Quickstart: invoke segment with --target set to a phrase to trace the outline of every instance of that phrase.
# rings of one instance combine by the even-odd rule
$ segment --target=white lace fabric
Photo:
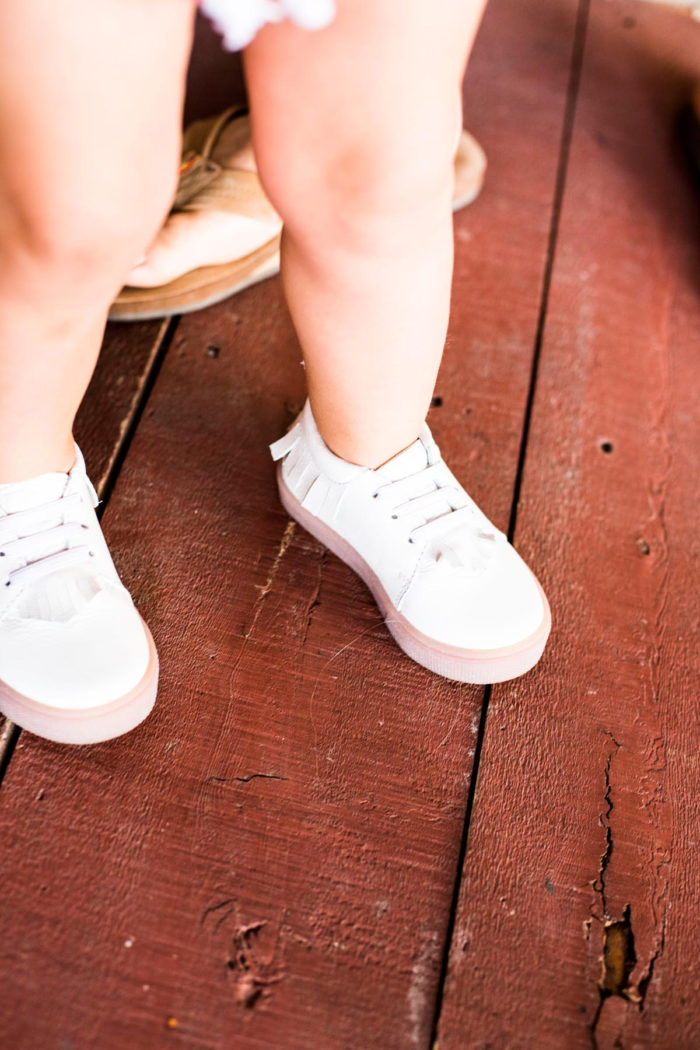
[[[246,46],[264,25],[290,19],[302,28],[311,30],[323,28],[331,22],[335,15],[335,0],[201,0],[201,9],[212,21],[223,37],[224,45],[230,50],[238,50]]]
[[[424,544],[429,563],[445,563],[454,568],[464,568],[471,572],[484,571],[493,552],[494,544],[505,536],[492,524],[455,479],[441,458],[438,447],[430,437],[421,436],[418,443],[424,449],[426,458],[425,465],[402,477],[386,481],[378,486],[373,498],[389,504],[392,519],[403,521],[408,531],[408,542]],[[381,468],[377,473],[381,480],[382,474]]]
[[[80,521],[82,502],[80,494],[75,492],[36,506],[0,516],[0,582],[5,588],[38,581],[60,570],[89,560],[95,554],[91,548],[89,526]]]
[[[418,545],[415,552],[421,564],[421,572],[450,569],[473,576],[486,570],[498,546],[507,542],[506,536],[494,526],[453,475],[445,463],[427,425],[413,444],[375,471],[339,460],[323,443],[308,405],[287,433],[271,446],[272,458],[287,460],[286,481],[296,493],[303,507],[337,529],[346,497],[356,483],[371,486],[364,491],[372,497],[377,510],[399,526],[396,539]],[[314,447],[310,456],[308,446]]]

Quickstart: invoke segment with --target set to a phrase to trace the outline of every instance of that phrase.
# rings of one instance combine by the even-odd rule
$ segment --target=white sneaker
[[[540,659],[550,630],[550,610],[541,586],[503,534],[488,521],[446,466],[426,424],[414,444],[374,471],[337,458],[322,441],[308,402],[288,433],[270,447],[274,460],[280,460],[277,476],[281,500],[288,513],[360,575],[370,589],[396,642],[414,661],[447,678],[479,684],[509,680],[526,672]]]
[[[0,485],[0,711],[18,725],[52,741],[79,744],[94,743],[120,735],[138,725],[152,709],[157,689],[158,663],[153,639],[116,572],[94,511],[98,498],[86,475],[83,457],[76,445],[76,462],[69,474],[49,473],[20,483]]]

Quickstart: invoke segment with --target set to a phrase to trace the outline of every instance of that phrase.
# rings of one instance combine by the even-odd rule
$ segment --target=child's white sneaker
[[[550,629],[550,609],[539,582],[501,532],[496,529],[473,502],[445,464],[426,424],[413,444],[376,470],[357,466],[335,456],[322,441],[308,402],[288,433],[270,447],[274,460],[280,460],[277,476],[281,500],[288,513],[360,575],[370,589],[398,645],[418,663],[447,678],[474,683],[500,682],[519,676],[533,667],[543,652]]]
[[[17,724],[41,736],[59,742],[85,744],[109,739],[136,727],[152,709],[157,689],[158,663],[153,639],[116,572],[94,511],[98,498],[86,475],[83,457],[76,445],[76,462],[70,473],[48,473],[20,483],[0,485],[0,711]]]

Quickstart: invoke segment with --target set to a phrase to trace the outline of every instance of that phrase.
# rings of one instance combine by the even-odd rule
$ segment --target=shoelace
[[[82,500],[78,492],[35,507],[3,515],[0,519],[0,583],[7,587],[40,579],[62,568],[80,564],[95,555],[89,544],[90,533],[89,526],[76,520]]]
[[[408,530],[408,543],[422,542],[432,554],[435,562],[444,558],[453,565],[461,565],[475,571],[484,567],[495,543],[502,535],[450,474],[434,442],[423,441],[428,459],[427,465],[414,474],[380,485],[374,495],[375,499],[390,503],[392,520],[408,519],[416,522]]]

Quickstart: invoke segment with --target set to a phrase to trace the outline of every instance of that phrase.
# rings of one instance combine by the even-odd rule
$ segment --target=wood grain
[[[674,137],[675,116],[699,70],[698,31],[670,13],[630,3],[593,1],[517,526],[517,544],[540,568],[551,600],[555,631],[540,669],[520,682],[495,688],[488,713],[438,1041],[440,1050],[563,1050],[696,1050],[700,1043],[700,974],[696,930],[700,877],[698,857],[698,624],[699,620],[697,507],[700,487],[698,385],[698,202]]]
[[[108,506],[104,525],[119,565],[154,633],[162,656],[162,687],[154,716],[123,740],[84,750],[62,748],[23,735],[2,787],[0,825],[5,851],[1,918],[4,983],[0,1029],[14,1050],[54,1047],[148,1050],[171,1046],[245,1050],[404,1050],[428,1046],[457,862],[482,691],[439,680],[398,654],[367,594],[354,575],[287,520],[277,501],[267,445],[302,403],[304,372],[276,280],[180,324]],[[508,522],[546,254],[576,4],[497,0],[490,10],[467,83],[468,119],[491,156],[490,180],[481,200],[459,217],[454,319],[432,423],[450,461],[501,527]]]

